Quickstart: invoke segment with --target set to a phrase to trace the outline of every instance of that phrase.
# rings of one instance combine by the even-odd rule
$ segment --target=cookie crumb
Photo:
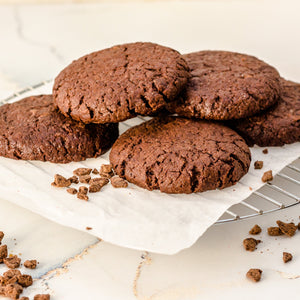
[[[79,182],[79,181],[78,177],[74,175],[75,176],[73,176],[68,179],[72,182],[70,183],[78,184]]]
[[[86,230],[92,230],[92,227],[86,227]]]
[[[298,230],[300,230],[300,223],[298,223]]]
[[[86,194],[78,193],[77,194],[77,198],[83,200],[88,201],[89,199],[89,198]]]
[[[261,280],[261,278],[262,270],[258,269],[248,269],[250,270],[246,273],[246,277],[251,280],[255,282],[257,282]]]
[[[92,184],[91,186],[90,184],[89,191],[91,193],[99,192],[101,190],[102,186],[98,184]]]
[[[27,260],[24,262],[24,266],[27,268],[32,269],[36,269],[37,264],[37,260]]]
[[[268,182],[273,180],[272,170],[268,170],[270,171],[266,171],[263,175],[262,178],[262,182]]]
[[[74,170],[73,173],[75,175],[80,176],[89,175],[91,173],[92,169],[88,168],[78,168]]]
[[[88,184],[90,182],[91,178],[91,176],[89,175],[84,175],[79,177],[79,181],[80,183],[84,183]]]
[[[107,178],[111,178],[114,174],[112,167],[112,165],[110,164],[105,164],[101,165],[99,174],[103,177]]]
[[[68,179],[67,179],[61,175],[57,174],[55,174],[54,177],[54,182],[51,183],[52,186],[57,187],[69,187],[71,185],[71,181]]]
[[[280,229],[279,227],[270,227],[266,230],[268,231],[268,235],[271,236],[278,236],[283,235],[283,233]]]
[[[7,249],[7,245],[1,245],[0,248],[0,263],[3,263],[3,259],[7,257],[8,253]]]
[[[260,233],[262,232],[260,231],[262,231],[260,226],[256,224],[257,225],[252,226],[254,227],[249,231],[249,234],[256,235]]]
[[[4,234],[1,230],[0,233],[0,246],[1,244],[1,243],[4,237]]]
[[[292,254],[287,252],[283,252],[283,259],[284,263],[286,263],[292,260],[293,258]]]
[[[94,178],[90,180],[89,184],[91,185],[95,184],[99,184],[101,187],[101,188],[105,185],[109,183],[109,179],[107,178],[100,177],[98,178]]]
[[[249,187],[249,190],[252,191],[253,190],[252,187]]]
[[[17,276],[17,280],[18,284],[19,284],[23,287],[28,287],[32,285],[33,283],[32,277],[29,275],[23,274],[25,275],[21,275]]]
[[[73,188],[68,188],[67,191],[68,193],[73,194],[77,194],[77,189]]]
[[[13,255],[3,259],[3,261],[8,268],[13,269],[18,268],[20,266],[21,260],[21,259],[16,256],[18,255]]]
[[[100,173],[99,172],[95,167],[92,171],[92,173],[96,175]]]
[[[268,154],[268,149],[266,148],[262,150],[263,155],[264,154]]]
[[[4,295],[12,299],[19,299],[20,294],[23,292],[23,288],[19,284],[13,283],[15,284],[9,284],[4,287]]]
[[[111,178],[111,183],[113,187],[118,188],[124,188],[128,187],[128,183],[127,181],[123,179],[118,176],[115,176]]]
[[[82,194],[86,195],[88,192],[88,188],[84,186],[80,186],[79,189],[79,193]]]
[[[243,240],[243,245],[246,251],[251,251],[252,253],[255,249],[256,251],[256,247],[261,241],[262,240],[257,240],[253,238],[247,238]]]
[[[285,223],[279,220],[277,221],[276,222],[282,232],[286,235],[290,237],[294,236],[295,232],[296,234],[297,227],[294,223],[290,222],[292,223]]]
[[[29,298],[27,297],[23,297],[19,298],[19,300],[29,300]]]
[[[48,294],[38,294],[34,296],[34,300],[50,300],[50,295]]]
[[[9,270],[5,272],[4,273],[2,277],[1,275],[0,285],[3,286],[7,285],[8,284],[13,284],[17,282],[17,276],[21,275],[21,272],[18,270]]]
[[[263,161],[255,161],[254,164],[254,169],[262,169],[263,165]]]

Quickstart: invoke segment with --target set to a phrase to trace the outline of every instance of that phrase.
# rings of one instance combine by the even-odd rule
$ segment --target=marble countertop
[[[240,299],[278,299],[295,296],[300,290],[300,235],[290,238],[273,238],[266,235],[266,228],[273,225],[277,219],[299,221],[300,207],[296,206],[282,211],[242,221],[212,226],[193,247],[172,256],[149,253],[117,247],[85,233],[61,226],[3,200],[6,195],[0,195],[0,229],[6,233],[5,241],[12,253],[21,253],[22,259],[36,258],[40,263],[36,271],[31,271],[36,283],[25,292],[30,296],[38,293],[49,292],[52,299],[92,299],[117,300],[141,299],[145,300]],[[55,77],[60,70],[75,58],[87,53],[116,44],[134,41],[152,41],[173,47],[184,53],[204,49],[223,49],[249,53],[257,56],[276,66],[284,77],[300,82],[299,1],[259,0],[228,1],[202,1],[150,2],[50,5],[0,6],[0,30],[1,44],[0,67],[0,97],[4,98],[19,89]],[[259,236],[263,241],[254,253],[243,251],[242,242],[251,227],[257,223],[263,227],[263,233]],[[262,281],[254,285],[244,277],[249,268],[261,268],[263,273]],[[292,252],[295,258],[291,263],[282,264],[282,251]],[[0,264],[0,271],[5,270]]]

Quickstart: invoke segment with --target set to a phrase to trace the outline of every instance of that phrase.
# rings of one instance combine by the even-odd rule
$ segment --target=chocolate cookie
[[[63,114],[86,123],[105,123],[122,121],[133,117],[137,114],[150,115],[165,107],[167,102],[174,100],[185,86],[190,75],[187,64],[180,54],[175,50],[152,43],[143,43],[142,42],[115,46],[111,48],[89,54],[73,62],[62,71],[55,80],[53,90],[54,102]]]
[[[87,158],[96,157],[100,155],[109,149],[118,136],[118,124],[97,125],[93,124],[86,125],[66,117],[59,113],[53,104],[53,100],[51,95],[41,95],[26,98],[12,104],[6,104],[0,107],[0,155],[6,157],[15,159],[48,161],[56,163],[67,163],[73,161],[80,161]]]
[[[231,122],[231,127],[238,131],[245,139],[249,146],[256,144],[260,146],[279,146],[300,141],[300,84],[282,79],[281,81],[282,85],[282,93],[281,98],[277,104],[269,110],[258,115],[248,118]]]
[[[236,183],[249,169],[251,155],[248,147],[242,138],[235,132],[229,128],[219,124],[202,120],[196,120],[170,116],[163,118],[155,118],[140,125],[131,128],[121,135],[112,148],[110,155],[110,160],[116,173],[120,176],[141,187],[151,190],[157,189],[166,193],[184,193],[201,192],[218,188],[222,189]]]
[[[275,69],[262,61],[252,56],[237,53],[221,51],[201,51],[185,55],[184,57],[190,67],[192,76],[185,90],[176,101],[169,104],[169,111],[183,116],[192,117],[203,119],[221,120],[238,119],[253,115],[267,108],[278,101],[280,90],[279,74]]]

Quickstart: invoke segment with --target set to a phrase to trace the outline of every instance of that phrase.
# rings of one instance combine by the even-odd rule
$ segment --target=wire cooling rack
[[[276,175],[272,181],[267,183],[258,190],[253,192],[247,199],[231,207],[222,215],[216,223],[222,223],[236,221],[277,211],[296,205],[300,203],[300,157],[288,165],[278,173]],[[0,101],[0,105],[10,102],[26,93],[34,90],[50,83],[53,80],[48,80],[26,88],[17,92],[5,99]],[[143,121],[146,119],[142,117],[138,117]]]

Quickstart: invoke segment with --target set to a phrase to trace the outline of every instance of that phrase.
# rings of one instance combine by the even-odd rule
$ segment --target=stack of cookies
[[[300,85],[282,79],[276,69],[254,57],[242,54],[222,51],[202,51],[183,55],[172,49],[151,43],[131,43],[117,46],[89,54],[71,63],[56,77],[53,88],[53,95],[33,96],[15,103],[5,105],[0,108],[0,155],[17,159],[35,159],[60,163],[64,163],[99,156],[111,147],[110,160],[116,174],[141,187],[151,190],[157,189],[167,193],[189,193],[227,187],[233,185],[249,170],[251,155],[248,145],[275,146],[300,141]],[[118,123],[138,115],[153,116],[151,120],[129,129],[118,138]]]

